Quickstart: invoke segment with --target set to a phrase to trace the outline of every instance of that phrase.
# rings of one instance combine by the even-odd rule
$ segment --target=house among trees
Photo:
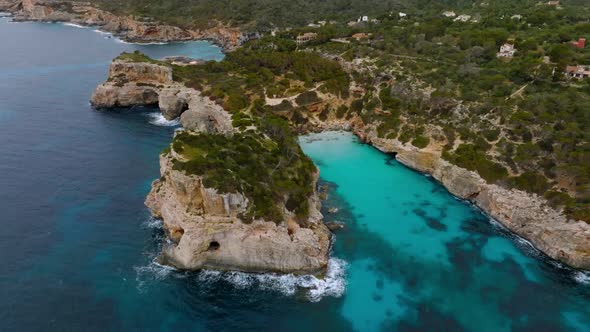
[[[456,15],[457,14],[453,11],[444,11],[442,14],[443,16],[448,17],[455,17]]]
[[[362,39],[366,39],[369,38],[370,34],[364,33],[355,33],[350,37],[358,41]]]
[[[573,41],[571,42],[572,44],[575,48],[579,48],[581,49],[585,48],[586,39],[584,38],[579,38],[579,40],[577,41]]]
[[[347,23],[348,26],[353,27],[357,26],[361,26],[369,22],[369,20],[368,16],[361,16],[355,21],[351,21]]]
[[[517,50],[516,49],[513,44],[508,43],[504,43],[500,48],[499,52],[497,53],[497,57],[500,58],[512,58]]]
[[[590,66],[583,66],[577,65],[579,66],[567,66],[565,72],[566,75],[571,78],[582,79],[584,79],[590,77]]]
[[[471,16],[469,15],[462,14],[464,15],[460,15],[455,18],[454,21],[468,22],[471,18]]]
[[[316,39],[317,37],[317,33],[310,32],[306,32],[308,33],[305,33],[296,37],[296,41],[297,45],[300,45]]]
[[[560,6],[560,1],[549,1],[548,0],[547,5],[551,6],[555,6],[556,7]]]

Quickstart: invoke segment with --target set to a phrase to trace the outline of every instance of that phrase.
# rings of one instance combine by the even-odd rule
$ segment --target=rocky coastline
[[[563,212],[550,207],[544,198],[520,190],[508,189],[493,184],[489,184],[476,173],[451,164],[440,157],[442,152],[431,148],[420,149],[408,144],[403,144],[397,140],[379,138],[374,125],[365,125],[360,118],[356,116],[348,120],[336,120],[332,117],[325,120],[315,119],[299,129],[301,133],[313,131],[336,130],[348,130],[353,132],[363,141],[386,153],[394,153],[399,162],[413,169],[430,175],[457,197],[471,202],[516,234],[528,240],[537,248],[552,258],[576,268],[590,270],[590,225],[582,221],[568,220]],[[179,116],[184,127],[199,131],[222,132],[228,128],[229,117],[218,117],[222,113],[214,110],[221,107],[202,95],[197,91],[172,82],[170,68],[164,67],[163,71],[149,69],[152,64],[122,63],[116,60],[111,67],[110,75],[112,79],[99,86],[93,96],[92,103],[98,107],[105,107],[156,104],[160,106],[163,115],[169,119]],[[117,77],[125,76],[121,72],[136,73],[145,73],[138,76],[126,76],[133,78],[129,83],[117,83]],[[166,174],[167,167],[163,167],[163,174]],[[159,209],[153,209],[157,216]]]
[[[229,52],[239,46],[241,42],[242,34],[239,29],[226,26],[220,24],[211,28],[199,30],[185,29],[157,22],[147,19],[142,19],[131,16],[119,16],[98,8],[87,2],[75,1],[41,0],[0,0],[0,11],[11,13],[13,21],[65,22],[79,25],[96,27],[100,30],[108,33],[127,42],[140,43],[160,43],[186,41],[207,40],[221,47],[224,52]]]
[[[435,149],[420,149],[409,144],[404,144],[396,139],[379,138],[375,126],[365,126],[359,118],[349,121],[328,122],[313,126],[313,130],[317,131],[338,129],[352,131],[363,142],[371,145],[383,152],[394,154],[397,161],[414,170],[430,175],[453,195],[474,204],[490,217],[498,221],[510,231],[530,242],[533,246],[551,258],[578,269],[590,270],[590,223],[568,219],[562,211],[552,208],[543,197],[515,189],[509,189],[493,184],[489,184],[477,173],[452,164],[442,158],[442,152]]]
[[[216,189],[205,186],[203,176],[186,173],[174,167],[174,163],[187,159],[172,144],[169,151],[160,156],[161,177],[153,182],[151,191],[146,199],[146,204],[154,216],[162,219],[172,244],[166,247],[158,258],[160,263],[188,270],[211,269],[262,273],[266,272],[304,274],[323,274],[327,268],[332,235],[323,221],[323,217],[319,210],[321,205],[317,190],[309,198],[309,214],[304,222],[296,221],[296,215],[284,206],[278,206],[284,216],[284,220],[267,220],[261,219],[245,220],[243,216],[251,202],[243,193],[221,193]],[[198,91],[173,82],[171,67],[152,63],[115,60],[110,67],[108,80],[96,88],[90,102],[97,108],[126,107],[136,105],[158,105],[167,119],[179,118],[185,132],[215,135],[233,135],[237,130],[233,127],[230,114]],[[315,188],[319,174],[315,174],[313,187]]]

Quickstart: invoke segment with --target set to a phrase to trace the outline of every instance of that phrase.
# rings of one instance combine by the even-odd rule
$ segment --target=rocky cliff
[[[103,31],[111,33],[120,38],[130,42],[138,42],[142,43],[199,40],[210,40],[221,46],[226,51],[232,50],[239,45],[242,34],[238,29],[220,25],[202,30],[185,29],[144,19],[140,20],[131,16],[118,16],[95,7],[89,3],[76,1],[40,0],[0,0],[0,10],[12,12],[15,21],[37,21],[68,22],[88,26],[97,26]]]
[[[499,221],[511,231],[528,240],[537,248],[552,258],[565,263],[573,267],[590,270],[590,224],[580,221],[568,220],[563,213],[549,206],[544,198],[520,190],[504,188],[493,184],[489,184],[476,173],[451,164],[441,158],[440,152],[426,149],[419,149],[395,140],[378,138],[375,130],[368,128],[357,128],[358,134],[364,137],[366,142],[370,143],[383,152],[396,153],[396,159],[403,164],[411,168],[431,175],[456,196],[469,201],[475,204],[490,216]]]
[[[330,246],[330,232],[322,222],[317,194],[310,198],[312,207],[306,227],[302,227],[289,216],[289,212],[285,208],[286,221],[277,223],[258,219],[245,224],[239,216],[246,211],[250,203],[246,197],[239,193],[220,194],[217,190],[205,187],[200,176],[186,174],[173,168],[173,160],[179,157],[173,151],[160,157],[161,178],[155,181],[145,203],[154,215],[162,219],[170,237],[175,243],[164,250],[160,258],[163,263],[184,269],[202,269],[235,270],[247,272],[307,273],[322,273],[327,265]]]
[[[119,107],[158,105],[164,117],[170,120],[180,117],[180,121],[185,129],[199,132],[216,133],[224,133],[229,132],[233,129],[230,115],[221,107],[198,91],[184,86],[173,81],[171,67],[161,64],[145,62],[137,62],[119,59],[112,62],[110,66],[107,81],[97,87],[91,98],[91,103],[95,108],[104,109]]]
[[[281,203],[276,203],[283,216],[281,220],[245,219],[244,215],[253,203],[241,192],[220,193],[217,189],[206,186],[203,176],[189,173],[174,167],[175,162],[187,162],[186,157],[175,150],[173,143],[169,152],[160,156],[161,178],[153,182],[146,204],[154,215],[162,220],[173,244],[164,249],[159,258],[161,263],[192,270],[202,269],[235,270],[247,272],[306,273],[322,273],[327,266],[331,239],[331,233],[322,221],[319,198],[315,190],[309,199],[309,215],[304,222]],[[219,105],[196,90],[188,88],[173,81],[171,67],[161,62],[129,60],[140,54],[129,54],[112,62],[107,81],[97,87],[90,101],[97,108],[122,107],[140,105],[158,105],[163,115],[169,119],[179,118],[186,133],[231,136],[239,131],[232,126],[231,116]],[[317,180],[317,173],[313,185]]]

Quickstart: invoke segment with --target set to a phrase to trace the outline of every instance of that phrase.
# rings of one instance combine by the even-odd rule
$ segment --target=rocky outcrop
[[[166,84],[172,84],[172,69],[168,67],[144,62],[132,62],[117,60],[110,65],[108,81],[98,86],[91,97],[91,103],[94,107],[101,108],[126,107],[140,105],[157,105],[159,101],[159,96],[161,88]]]
[[[180,117],[180,122],[185,129],[196,132],[228,134],[233,131],[231,116],[220,106],[200,92],[173,81],[172,70],[169,66],[161,64],[118,59],[112,62],[109,69],[109,75],[107,81],[97,87],[91,98],[91,104],[97,108],[106,108],[157,105],[166,119],[170,120]]]
[[[158,101],[158,94],[157,89],[147,86],[140,86],[133,84],[126,84],[118,86],[114,83],[105,83],[97,87],[91,98],[91,103],[94,107],[99,108],[129,107],[139,105],[157,105]]]
[[[451,164],[440,157],[440,153],[426,150],[420,150],[412,146],[405,145],[396,140],[378,138],[374,131],[365,129],[366,140],[382,151],[390,153],[394,152],[398,161],[411,168],[431,175],[445,186],[452,194],[475,204],[490,216],[499,221],[511,231],[528,240],[537,248],[552,258],[564,262],[572,267],[590,270],[590,224],[580,221],[568,220],[563,213],[549,206],[544,198],[515,189],[507,189],[493,184],[489,184],[476,173]]]
[[[215,133],[227,133],[233,131],[231,116],[222,107],[206,97],[201,96],[200,92],[193,90],[188,101],[188,110],[180,115],[180,123],[185,129],[198,132]]]
[[[312,210],[306,227],[302,227],[292,219],[289,212],[285,209],[287,221],[276,223],[272,221],[256,220],[246,223],[239,216],[248,209],[249,200],[240,193],[219,193],[216,189],[206,188],[199,176],[186,174],[173,168],[174,151],[160,157],[161,177],[152,184],[152,188],[146,200],[146,204],[154,215],[162,219],[168,232],[175,243],[166,248],[160,257],[161,262],[183,269],[196,270],[201,269],[234,270],[249,272],[266,272],[306,274],[323,272],[327,265],[330,246],[330,232],[322,222],[317,196],[310,198]]]
[[[69,22],[81,25],[98,26],[101,30],[109,32],[126,41],[143,43],[197,40],[210,40],[221,46],[224,50],[229,51],[239,46],[242,34],[238,29],[219,25],[203,30],[197,30],[185,29],[145,19],[139,20],[131,16],[118,16],[106,11],[97,8],[87,2],[48,0],[0,0],[0,9],[13,13],[15,21],[36,21]]]

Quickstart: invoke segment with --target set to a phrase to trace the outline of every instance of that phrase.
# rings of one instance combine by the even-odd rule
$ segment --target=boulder
[[[174,119],[180,116],[188,107],[187,97],[182,94],[180,88],[165,88],[160,91],[158,104],[163,116],[167,119],[170,120]]]
[[[182,113],[180,118],[180,122],[183,127],[188,130],[197,132],[227,134],[233,132],[231,116],[219,105],[195,91],[191,96],[189,101],[188,110]]]

